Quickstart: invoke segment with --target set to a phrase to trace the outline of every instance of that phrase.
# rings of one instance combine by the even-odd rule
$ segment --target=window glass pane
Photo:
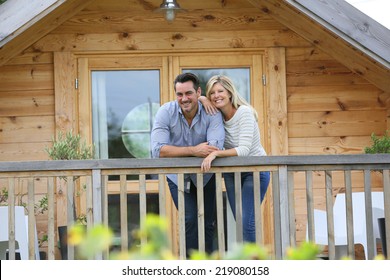
[[[158,70],[127,70],[125,71],[92,71],[92,93],[93,127],[93,140],[96,146],[97,157],[102,159],[107,158],[150,158],[150,134],[152,127],[154,115],[159,107],[160,101],[160,74]]]
[[[217,75],[224,75],[229,77],[233,81],[236,88],[240,95],[245,98],[250,103],[250,68],[218,68],[216,69],[183,69],[183,72],[191,72],[197,75],[200,80],[202,91],[202,95],[206,95],[206,86],[207,82],[212,76]]]

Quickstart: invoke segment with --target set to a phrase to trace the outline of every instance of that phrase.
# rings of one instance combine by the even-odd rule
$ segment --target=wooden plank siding
[[[168,72],[163,73],[161,100],[165,102],[174,98],[172,81],[179,72],[180,54],[195,54],[205,61],[212,61],[214,53],[230,52],[230,56],[239,60],[242,53],[250,51],[258,54],[256,63],[260,66],[261,55],[265,56],[264,73],[257,74],[257,84],[261,84],[261,74],[266,74],[266,84],[252,101],[260,107],[264,102],[260,116],[265,116],[260,122],[266,131],[261,131],[265,147],[269,155],[298,155],[359,154],[370,142],[371,132],[381,135],[390,127],[390,96],[382,69],[363,57],[356,62],[350,54],[351,49],[335,38],[337,43],[311,39],[328,33],[310,20],[291,22],[292,9],[273,4],[269,1],[253,1],[181,0],[179,4],[188,11],[179,14],[172,24],[166,24],[162,14],[153,12],[162,0],[139,1],[133,0],[106,1],[102,0],[86,1],[86,4],[73,0],[62,11],[78,9],[68,20],[43,28],[51,31],[42,37],[27,29],[31,43],[27,45],[17,40],[10,47],[23,47],[23,51],[17,55],[11,52],[0,58],[0,161],[27,161],[48,159],[44,150],[58,131],[73,130],[80,133],[90,144],[92,140],[91,107],[88,63],[93,63],[95,67],[103,69],[109,65],[115,65],[117,69],[126,69],[126,60],[135,59],[141,62],[159,60],[158,67],[169,68]],[[297,240],[303,240],[306,222],[305,187],[304,173],[295,177],[295,195]],[[319,190],[325,183],[325,173],[313,172],[314,206],[325,207],[325,193]],[[56,192],[57,206],[56,223],[66,223],[66,194],[61,192],[61,198]],[[270,211],[274,207],[270,192],[264,202],[263,222],[272,230]],[[333,174],[333,188],[335,192],[342,191],[344,187],[343,177]],[[362,176],[353,174],[353,190],[361,190],[364,181]],[[328,47],[341,50],[338,55],[330,55],[327,51]],[[272,231],[264,232],[264,240],[272,242]],[[114,193],[119,193],[121,187],[117,184],[108,188]],[[46,188],[35,187],[38,196],[46,192]],[[75,89],[75,78],[86,82]],[[373,177],[373,186],[380,186],[380,178]],[[304,38],[296,32],[300,27],[304,32]],[[38,232],[45,225],[38,220]],[[177,232],[177,224],[172,224],[172,231]],[[167,211],[173,212],[172,205],[168,205]],[[153,184],[153,192],[158,189]],[[171,201],[168,193],[166,201]]]
[[[49,53],[44,55],[34,54],[22,55],[16,59],[11,64],[0,67],[0,83],[3,85],[0,88],[0,158],[2,161],[9,160],[22,160],[47,159],[47,154],[43,151],[45,147],[50,145],[55,127],[55,123],[53,123],[54,111],[53,64],[52,54]]]

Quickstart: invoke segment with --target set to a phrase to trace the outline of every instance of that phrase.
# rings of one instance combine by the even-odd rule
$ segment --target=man
[[[156,115],[154,124],[151,135],[152,155],[154,158],[173,157],[205,157],[215,150],[223,149],[225,133],[221,114],[208,115],[202,105],[198,100],[201,95],[200,82],[196,75],[189,73],[184,73],[177,76],[174,82],[174,88],[176,96],[176,100],[167,103],[161,106]],[[188,256],[191,249],[198,249],[197,201],[196,180],[196,174],[186,174],[184,183],[185,187],[185,216],[186,238],[186,251]],[[213,249],[212,244],[214,229],[215,195],[215,179],[214,174],[204,174],[204,198],[205,230],[206,252],[211,253]],[[177,175],[173,174],[168,174],[167,181],[170,189],[171,195],[177,209],[178,207],[178,188]]]

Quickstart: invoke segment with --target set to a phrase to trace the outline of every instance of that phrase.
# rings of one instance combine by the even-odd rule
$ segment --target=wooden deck
[[[85,185],[85,201],[81,203],[86,208],[86,218],[88,227],[101,223],[108,225],[108,194],[110,190],[109,176],[117,176],[119,185],[121,223],[120,241],[122,250],[128,249],[127,214],[126,197],[130,181],[136,184],[135,193],[139,193],[140,215],[141,224],[147,213],[147,204],[146,195],[152,181],[159,198],[159,214],[164,217],[167,211],[165,201],[170,198],[166,196],[165,174],[177,173],[179,178],[178,245],[177,251],[179,258],[185,259],[184,216],[184,192],[184,173],[200,173],[201,158],[173,158],[171,159],[126,159],[61,161],[0,162],[0,187],[6,186],[8,190],[8,208],[13,209],[17,194],[16,185],[23,181],[27,183],[27,207],[29,219],[29,258],[34,260],[34,230],[36,219],[34,213],[35,195],[38,189],[44,186],[48,196],[47,228],[48,240],[48,259],[55,259],[56,232],[56,210],[62,209],[67,218],[67,226],[74,224],[74,206],[78,204],[76,192],[81,185]],[[255,172],[267,170],[272,172],[270,189],[271,193],[273,231],[272,238],[272,251],[274,259],[283,259],[289,246],[295,246],[303,240],[297,236],[294,192],[297,186],[297,174],[303,172],[305,179],[304,185],[307,210],[306,217],[309,237],[312,241],[314,235],[313,216],[315,205],[313,197],[313,172],[325,172],[325,199],[328,212],[328,225],[329,259],[335,259],[335,243],[332,208],[334,197],[332,183],[333,174],[342,172],[344,178],[347,201],[347,218],[349,222],[352,216],[350,201],[353,190],[351,173],[361,172],[364,177],[364,192],[367,198],[372,191],[371,184],[371,173],[380,170],[382,175],[385,211],[385,217],[390,220],[390,182],[389,177],[390,155],[377,155],[282,156],[252,157],[234,157],[214,160],[212,171],[216,174],[217,188],[216,204],[217,208],[217,222],[218,250],[221,255],[226,253],[225,239],[223,201],[223,172],[235,172],[237,177],[242,172]],[[369,259],[374,258],[373,216],[371,211],[367,211],[367,225],[368,253]],[[263,235],[263,215],[261,207],[256,207],[257,244],[265,245]],[[12,228],[15,221],[10,210],[10,258],[14,258],[15,246],[15,237]],[[238,210],[236,219],[235,234],[235,242],[242,242],[241,214]],[[348,225],[348,255],[354,258],[353,234]],[[58,193],[66,193],[66,202],[62,208],[58,208]],[[388,253],[390,246],[390,222],[386,226]],[[199,204],[199,222],[202,223],[204,218],[203,205]],[[68,258],[73,259],[75,255],[73,246],[68,246]],[[109,252],[104,252],[95,259],[109,259]],[[204,239],[200,238],[199,243],[200,250],[204,250]],[[366,209],[371,209],[371,199],[366,199]],[[203,189],[198,187],[198,194],[203,196]],[[157,179],[149,179],[151,175],[157,176]],[[200,235],[205,228],[199,227]],[[259,180],[258,176],[254,175],[255,182]],[[143,239],[141,246],[148,241]],[[237,209],[242,208],[238,202]],[[203,178],[199,174],[198,181]],[[260,192],[257,188],[255,195]],[[62,181],[62,186],[57,185]]]

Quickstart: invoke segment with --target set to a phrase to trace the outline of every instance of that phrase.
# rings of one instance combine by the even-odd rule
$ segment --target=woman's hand
[[[201,165],[201,171],[204,172],[208,172],[210,170],[212,161],[217,157],[217,153],[215,152],[213,152],[209,154],[203,161]]]
[[[200,96],[198,99],[202,104],[205,109],[206,113],[210,115],[215,115],[218,111],[218,110],[211,102],[208,98],[204,96]]]

